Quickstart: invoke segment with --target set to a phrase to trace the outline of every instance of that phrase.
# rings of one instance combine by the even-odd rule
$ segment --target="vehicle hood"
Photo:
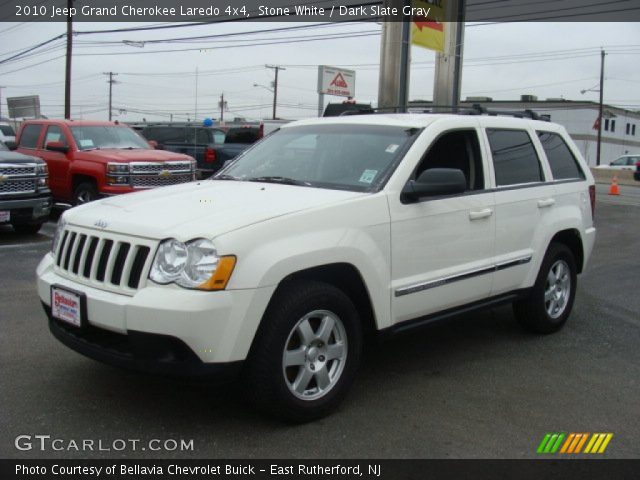
[[[71,209],[64,216],[70,224],[92,228],[99,222],[108,231],[147,238],[160,239],[171,237],[184,241],[200,237],[209,238],[273,218],[346,200],[368,194],[364,193],[296,186],[237,181],[211,181],[207,180],[112,197]]]
[[[77,151],[73,157],[78,160],[101,162],[154,162],[177,161],[191,160],[191,157],[183,154],[163,150],[145,149],[129,150],[119,149],[99,149],[101,150]]]
[[[45,163],[41,159],[13,151],[0,151],[0,164],[5,163],[19,164],[22,163]]]

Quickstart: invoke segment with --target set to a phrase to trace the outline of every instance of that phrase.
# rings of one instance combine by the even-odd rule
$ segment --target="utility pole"
[[[382,24],[381,51],[379,82],[378,108],[405,111],[408,102],[410,49],[411,20],[399,22],[395,17],[385,19]],[[398,11],[402,11],[403,7],[411,5],[410,0],[385,0],[384,5],[389,11],[394,8]]]
[[[444,106],[443,111],[456,111],[460,99],[462,64],[464,37],[464,28],[466,0],[455,0],[451,2],[452,18],[456,21],[446,23],[444,32],[445,38],[444,52],[438,52],[436,58],[433,101],[434,106]]]
[[[6,87],[2,86],[0,86],[0,121],[2,118],[2,89]]]
[[[106,82],[109,84],[109,104],[108,111],[109,113],[108,118],[110,122],[112,119],[112,92],[113,84],[118,83],[113,78],[113,77],[118,75],[117,73],[111,72],[103,72],[104,75],[108,75],[110,79]]]
[[[67,18],[66,52],[65,82],[65,119],[71,119],[71,72],[72,50],[73,17],[70,13]],[[67,0],[67,7],[69,12],[72,12],[73,0]]]
[[[605,50],[601,49],[601,62],[600,77],[599,100],[599,109],[598,124],[597,147],[597,151],[596,164],[600,166],[601,156],[601,144],[602,134],[603,112],[603,104],[604,82]]]
[[[265,65],[266,68],[273,69],[275,72],[274,88],[273,93],[273,106],[272,119],[276,120],[277,93],[278,91],[278,74],[280,70],[286,70],[285,68],[280,66],[274,65]]]
[[[222,92],[220,99],[219,105],[220,109],[220,123],[223,124],[224,122],[224,110],[226,105],[225,104],[224,95]]]

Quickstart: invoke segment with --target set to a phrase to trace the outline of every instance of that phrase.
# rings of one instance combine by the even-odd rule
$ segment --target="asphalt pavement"
[[[339,411],[325,419],[305,425],[286,425],[253,411],[231,387],[208,387],[123,371],[89,360],[59,344],[50,334],[34,287],[34,270],[49,247],[54,225],[47,225],[38,236],[18,236],[5,227],[0,229],[0,458],[520,458],[535,458],[537,445],[547,432],[610,432],[614,435],[604,455],[608,458],[640,458],[640,240],[638,225],[640,213],[640,188],[622,187],[621,197],[608,197],[600,185],[596,210],[597,241],[588,271],[581,275],[573,313],[563,331],[549,336],[530,335],[519,328],[508,306],[453,319],[369,348],[354,387]],[[35,441],[31,450],[17,450],[15,440],[18,435],[50,435],[64,449],[40,451]],[[153,451],[141,449],[152,439],[193,440],[193,450]],[[103,442],[111,451],[76,451],[68,445],[88,439]],[[139,439],[140,450],[112,448],[117,440]]]

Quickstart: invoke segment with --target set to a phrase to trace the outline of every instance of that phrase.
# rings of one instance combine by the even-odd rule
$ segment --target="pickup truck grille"
[[[129,237],[98,233],[92,230],[84,230],[71,227],[64,231],[61,242],[55,255],[55,261],[59,274],[75,281],[98,288],[131,295],[143,285],[148,274],[152,258],[151,252],[155,245],[152,241],[137,239],[133,240]]]
[[[160,176],[137,175],[132,177],[132,184],[134,188],[144,188],[157,187],[180,184],[188,182],[192,180],[192,173],[187,174]]]
[[[35,164],[5,164],[0,166],[0,195],[5,194],[13,194],[34,193],[37,187],[36,178],[36,168]]]
[[[130,170],[132,174],[143,174],[154,173],[158,174],[164,171],[172,172],[191,172],[191,162],[175,161],[177,162],[165,162],[161,163],[157,162],[134,162],[130,163]]]

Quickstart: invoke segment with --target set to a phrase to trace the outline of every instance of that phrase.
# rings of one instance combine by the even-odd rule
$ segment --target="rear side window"
[[[0,133],[1,131],[3,135],[8,136],[15,136],[15,133],[12,127],[8,125],[0,125]]]
[[[491,149],[497,187],[539,182],[543,180],[539,160],[529,134],[525,131],[517,130],[487,129],[487,134]]]
[[[42,125],[35,124],[31,124],[24,127],[20,139],[20,147],[29,148],[36,148],[40,133],[42,129]]]
[[[251,144],[255,142],[259,139],[259,128],[255,127],[236,127],[228,129],[226,136],[225,143]]]
[[[142,131],[142,135],[148,140],[152,140],[158,142],[159,144],[168,143],[185,143],[185,127],[150,127],[152,128],[147,128]]]
[[[185,137],[184,141],[190,144],[194,143],[201,144],[207,144],[212,143],[211,137],[211,133],[210,129],[202,128],[186,127],[185,132]]]
[[[585,175],[580,168],[576,159],[567,145],[560,135],[550,132],[538,131],[537,134],[541,142],[549,163],[553,176],[554,180],[577,179],[585,179]]]

